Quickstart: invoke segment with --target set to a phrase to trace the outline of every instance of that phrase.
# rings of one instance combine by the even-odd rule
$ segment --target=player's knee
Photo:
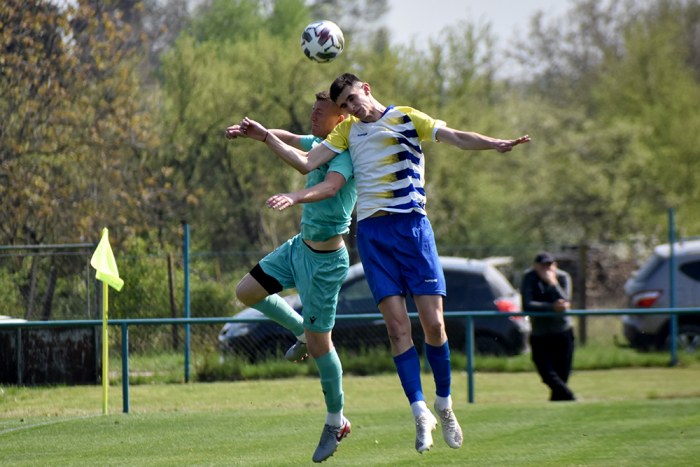
[[[433,342],[438,341],[442,341],[442,338],[445,334],[444,323],[438,320],[434,320],[424,324],[424,332],[428,341]]]
[[[255,298],[251,293],[250,289],[246,287],[242,280],[237,286],[235,291],[237,299],[247,306],[251,306],[256,303]]]

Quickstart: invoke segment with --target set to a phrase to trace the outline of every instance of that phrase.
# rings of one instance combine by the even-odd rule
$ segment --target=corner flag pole
[[[123,288],[124,280],[120,279],[116,263],[109,243],[108,232],[107,228],[104,228],[102,237],[91,259],[90,263],[96,270],[96,278],[102,281],[103,285],[103,333],[102,348],[103,346],[102,361],[103,414],[108,414],[108,366],[109,349],[108,332],[108,286],[113,286],[118,292]]]
[[[108,414],[108,387],[109,383],[108,379],[109,371],[109,357],[108,352],[109,348],[108,337],[108,293],[109,287],[106,281],[102,281],[103,299],[103,305],[102,344],[102,363],[103,361],[102,370],[102,406],[103,414]]]

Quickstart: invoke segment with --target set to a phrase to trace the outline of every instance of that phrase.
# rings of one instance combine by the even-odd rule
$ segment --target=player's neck
[[[369,118],[365,121],[371,122],[375,122],[379,120],[383,115],[387,108],[377,101],[374,100],[372,109],[370,113]]]

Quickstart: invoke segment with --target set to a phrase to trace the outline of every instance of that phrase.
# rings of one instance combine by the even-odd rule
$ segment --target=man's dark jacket
[[[556,300],[561,299],[571,302],[571,278],[569,274],[559,269],[554,269],[558,284],[548,285],[540,278],[534,268],[530,268],[524,272],[521,289],[523,311],[536,311],[549,312],[553,311],[553,305]],[[555,317],[541,317],[531,316],[532,331],[531,336],[542,336],[561,333],[571,329],[573,325],[571,318],[564,313],[560,313]]]

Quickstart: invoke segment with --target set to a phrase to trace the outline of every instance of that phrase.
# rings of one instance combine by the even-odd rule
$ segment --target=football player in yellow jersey
[[[444,439],[451,448],[459,448],[462,443],[462,431],[452,409],[450,359],[443,314],[443,297],[446,293],[444,277],[438,257],[432,229],[425,210],[424,170],[425,164],[421,146],[422,141],[444,142],[463,150],[495,150],[502,153],[531,140],[528,135],[512,140],[500,140],[475,133],[455,130],[417,110],[407,107],[384,106],[372,96],[370,85],[347,73],[335,79],[330,89],[331,98],[352,116],[337,126],[324,142],[305,154],[295,150],[267,132],[262,125],[245,117],[240,124],[240,130],[249,137],[263,141],[286,162],[303,173],[329,161],[345,150],[350,150],[358,192],[357,207],[358,219],[357,244],[367,279],[378,307],[385,319],[395,361],[402,386],[411,406],[416,426],[416,450],[421,454],[433,445],[432,431],[436,429],[437,420],[426,404],[420,379],[420,361],[411,337],[411,326],[406,307],[405,295],[411,293],[416,303],[421,324],[425,334],[426,354],[435,379],[436,393],[434,408],[440,419]]]

